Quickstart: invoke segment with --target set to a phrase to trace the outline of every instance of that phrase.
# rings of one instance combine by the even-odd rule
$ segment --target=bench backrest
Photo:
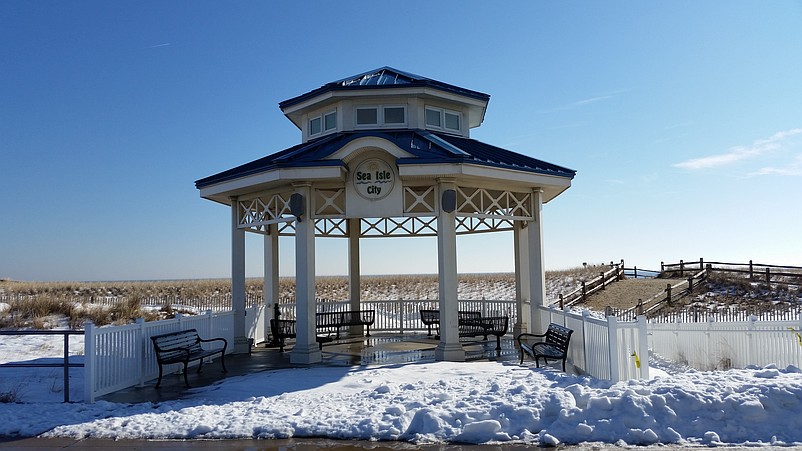
[[[564,351],[568,349],[571,335],[574,331],[558,324],[552,323],[548,327],[545,338],[545,342],[554,346]]]
[[[349,324],[360,323],[364,323],[372,325],[375,321],[375,310],[371,309],[367,310],[351,310],[343,312],[343,322]]]
[[[482,321],[488,329],[488,331],[498,333],[502,335],[506,334],[507,330],[509,326],[509,316],[495,316],[493,317],[483,317]]]
[[[418,311],[420,312],[421,320],[424,324],[430,324],[439,322],[439,310],[422,309]]]
[[[161,359],[169,359],[173,357],[186,354],[184,350],[188,349],[190,353],[202,350],[200,343],[200,338],[196,329],[189,329],[187,330],[163,334],[150,337]]]
[[[276,336],[294,336],[296,333],[296,320],[271,319],[270,321],[271,329],[272,333]]]
[[[458,321],[473,320],[478,320],[482,319],[481,314],[481,312],[475,311],[458,311]]]
[[[343,312],[317,312],[316,315],[316,328],[335,328],[343,323]]]

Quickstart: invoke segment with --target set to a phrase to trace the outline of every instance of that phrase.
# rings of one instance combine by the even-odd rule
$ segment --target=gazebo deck
[[[195,388],[207,386],[227,378],[253,374],[261,371],[316,366],[362,366],[378,364],[395,364],[429,362],[435,362],[435,350],[439,341],[425,335],[417,335],[390,333],[375,333],[370,337],[362,337],[346,338],[324,345],[322,349],[322,362],[311,365],[296,364],[290,363],[290,353],[295,342],[291,339],[282,354],[277,347],[266,348],[264,344],[255,345],[250,354],[226,355],[227,373],[221,373],[218,358],[212,364],[204,364],[202,372],[198,374],[190,367],[189,382]],[[132,387],[98,398],[106,401],[125,403],[156,402],[180,399],[193,388],[185,388],[183,378],[179,373],[165,375],[159,390],[154,388],[155,380],[149,381],[142,387]],[[495,351],[496,341],[494,336],[487,341],[475,340],[462,341],[467,361],[504,361],[517,360],[519,356],[512,335],[507,335],[501,338],[501,351]]]

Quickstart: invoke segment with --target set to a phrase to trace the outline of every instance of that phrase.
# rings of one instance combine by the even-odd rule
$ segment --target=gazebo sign
[[[354,186],[359,195],[366,199],[373,200],[381,199],[389,195],[393,189],[395,182],[395,176],[393,168],[383,160],[374,158],[366,160],[359,164],[354,172],[353,179]]]

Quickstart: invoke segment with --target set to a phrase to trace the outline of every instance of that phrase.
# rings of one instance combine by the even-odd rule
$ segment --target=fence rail
[[[640,315],[645,315],[649,318],[656,316],[662,309],[683,297],[689,295],[693,290],[696,287],[707,278],[707,270],[702,270],[690,276],[685,280],[674,285],[666,284],[666,289],[661,293],[659,293],[644,301],[641,301],[636,305],[629,309],[612,313],[618,318],[625,321],[633,321]]]
[[[540,329],[545,331],[549,323],[558,323],[573,330],[568,354],[570,362],[582,372],[597,378],[610,380],[616,382],[633,378],[649,379],[647,325],[645,317],[640,316],[636,322],[619,322],[614,316],[603,319],[594,318],[586,313],[581,314],[573,313],[567,308],[560,310],[550,307],[539,307],[542,311]]]
[[[772,364],[782,367],[793,365],[798,367],[802,366],[802,336],[799,332],[802,322],[798,321],[758,321],[754,319],[742,322],[667,323],[663,324],[649,323],[649,347],[655,352],[669,359],[686,364],[698,370],[724,370],[732,368],[743,368],[750,365],[764,366]]]
[[[582,281],[580,287],[566,294],[560,294],[558,298],[560,308],[571,306],[586,301],[588,296],[598,291],[603,290],[610,284],[618,280],[623,279],[624,275],[623,259],[619,264],[611,263],[611,269],[605,272],[601,272],[598,276],[589,281]]]
[[[216,312],[208,311],[205,315],[181,316],[168,320],[145,322],[140,319],[136,323],[121,326],[95,327],[91,322],[85,325],[84,402],[93,402],[98,397],[122,389],[136,385],[142,386],[148,380],[155,378],[158,374],[158,368],[154,352],[149,337],[155,335],[192,328],[196,328],[202,337],[222,337],[232,343],[234,338],[233,325],[233,312]],[[176,364],[166,372],[178,370],[180,365]]]
[[[439,309],[439,304],[437,300],[376,300],[360,302],[360,309],[375,310],[375,323],[371,327],[371,331],[414,332],[426,332],[428,327],[421,322],[419,310],[424,309]],[[483,316],[508,316],[510,325],[515,324],[518,316],[515,301],[509,300],[458,300],[458,310],[480,311]],[[317,303],[317,312],[328,312],[345,311],[351,309],[348,301],[324,301]],[[287,319],[295,319],[296,303],[278,303],[281,317]]]
[[[46,335],[63,335],[64,342],[63,347],[63,361],[60,363],[36,363],[12,362],[0,364],[0,368],[63,368],[63,372],[64,384],[63,388],[64,392],[64,403],[70,402],[69,393],[70,393],[69,372],[69,368],[75,368],[84,367],[84,363],[70,363],[69,338],[72,335],[84,335],[84,331],[78,330],[15,330],[9,331],[5,331],[0,331],[0,336],[23,336]]]
[[[748,276],[749,280],[758,281],[762,281],[768,284],[777,284],[802,285],[802,267],[794,266],[775,265],[755,263],[751,260],[747,263],[734,263],[710,261],[705,261],[702,257],[697,261],[688,261],[680,260],[679,263],[667,263],[661,262],[661,273],[679,273],[680,277],[684,277],[685,271],[702,270],[706,269],[710,272],[718,272],[727,273],[744,274]]]

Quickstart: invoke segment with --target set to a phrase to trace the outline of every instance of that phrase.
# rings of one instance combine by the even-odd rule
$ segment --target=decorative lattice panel
[[[480,188],[457,187],[457,216],[492,217],[516,220],[532,220],[532,194],[499,190],[491,190]]]
[[[408,216],[425,215],[430,216],[436,214],[435,208],[436,202],[435,186],[412,187],[404,186],[404,214]]]

